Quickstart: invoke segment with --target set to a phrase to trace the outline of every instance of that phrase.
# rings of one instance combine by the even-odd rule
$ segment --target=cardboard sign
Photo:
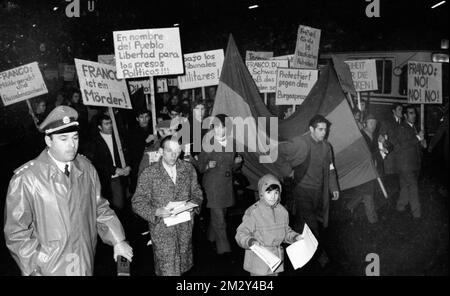
[[[143,88],[143,93],[146,94],[151,94],[153,90],[153,86],[150,80],[151,79],[144,79],[142,80],[130,80],[128,81],[130,93],[132,95],[138,90],[141,88]]]
[[[179,89],[190,89],[200,87],[204,87],[218,84],[224,59],[224,54],[222,49],[218,50],[214,50],[187,54],[184,55],[185,71],[185,75],[178,77],[178,81]]]
[[[169,78],[167,79],[168,85],[169,86],[173,86],[178,87],[178,79],[176,78]]]
[[[289,66],[287,67],[292,67],[293,64],[294,54],[290,54],[292,55],[286,55],[269,58],[272,60],[288,60]]]
[[[344,61],[335,55],[332,55],[332,57],[334,68],[337,74],[341,87],[345,93],[347,93],[351,94],[355,96],[357,95],[350,70],[348,64],[344,63]]]
[[[293,63],[292,67],[296,68],[317,69],[319,47],[320,41],[321,30],[306,26],[300,25],[298,30],[296,46]]]
[[[316,82],[318,78],[318,70],[296,69],[282,68],[278,68],[277,72],[276,95],[276,105],[298,105],[302,104],[304,100]]]
[[[288,68],[288,60],[254,60],[252,61],[246,61],[246,65],[250,73],[258,88],[261,93],[272,93],[276,92],[276,87],[277,67]]]
[[[352,77],[354,87],[357,92],[366,91],[378,90],[377,78],[376,67],[376,63],[375,59],[368,59],[366,60],[350,60],[345,62],[349,67]]]
[[[80,88],[82,94],[83,104],[88,105],[132,109],[129,95],[126,86],[126,82],[117,78],[115,67],[90,61],[75,59],[75,66],[79,78]]]
[[[48,90],[45,84],[37,62],[34,62],[29,64],[23,65],[0,73],[0,95],[4,105],[7,106],[34,97],[48,93]]]
[[[65,65],[64,67],[64,71],[63,75],[64,81],[74,81],[75,79],[75,71],[76,73],[75,66],[73,65]]]
[[[168,91],[168,84],[167,79],[163,78],[157,78],[156,82],[157,84],[157,93],[167,93]]]
[[[273,52],[254,51],[246,51],[246,60],[267,60],[272,58],[273,56]]]
[[[151,29],[124,31],[117,31],[113,32],[114,44],[116,61],[117,75],[119,79],[180,74],[184,73],[179,31],[178,27],[173,28]]]
[[[418,103],[423,104],[442,104],[442,63],[422,62],[410,61],[408,64],[408,102],[414,104]]]
[[[104,64],[115,66],[116,64],[115,59],[115,55],[113,54],[109,54],[107,55],[98,55],[98,62]]]
[[[57,69],[48,69],[43,71],[44,77],[47,80],[51,80],[55,79],[57,80],[59,78],[59,74]]]

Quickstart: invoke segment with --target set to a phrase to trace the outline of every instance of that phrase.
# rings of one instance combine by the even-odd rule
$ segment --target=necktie
[[[64,173],[68,178],[69,176],[69,169],[67,168],[69,168],[68,164],[66,164],[64,169]]]

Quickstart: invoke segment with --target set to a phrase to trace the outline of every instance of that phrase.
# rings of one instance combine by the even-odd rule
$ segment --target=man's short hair
[[[179,137],[171,136],[170,135],[165,137],[161,140],[160,148],[164,149],[165,147],[166,142],[171,141],[177,142],[181,147],[182,144],[181,139]]]
[[[400,103],[396,103],[392,105],[391,110],[397,110],[395,109],[399,106],[403,108],[404,108],[402,104]]]
[[[150,116],[151,116],[151,112],[147,109],[143,108],[139,109],[138,109],[135,114],[136,114],[137,119],[140,115],[147,114]]]
[[[417,112],[416,107],[413,105],[409,104],[404,107],[403,108],[403,114],[407,114],[407,110],[409,109],[413,109],[416,113]]]
[[[96,121],[97,125],[97,126],[101,126],[103,121],[105,120],[106,121],[111,120],[110,116],[105,114],[102,114],[98,116]]]
[[[315,114],[317,115],[313,116],[309,122],[309,127],[317,128],[318,124],[321,123],[325,123],[328,128],[331,124],[325,117],[319,114]]]

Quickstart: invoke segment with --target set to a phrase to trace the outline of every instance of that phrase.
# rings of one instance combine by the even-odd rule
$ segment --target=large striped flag
[[[374,179],[378,177],[371,158],[370,152],[357,126],[333,68],[328,66],[321,69],[318,80],[308,96],[292,116],[285,120],[279,120],[269,112],[259,94],[258,89],[240,55],[232,36],[230,36],[228,44],[214,104],[213,115],[223,113],[229,116],[242,119],[248,121],[246,139],[236,139],[237,143],[244,141],[246,150],[243,154],[245,160],[243,171],[255,189],[258,178],[267,173],[271,173],[281,178],[287,175],[288,170],[279,165],[284,162],[279,158],[262,164],[260,155],[271,155],[271,152],[277,151],[278,141],[285,141],[308,132],[308,125],[310,118],[316,114],[322,114],[332,123],[328,140],[333,148],[336,168],[338,173],[339,183],[342,190],[354,187]],[[248,138],[256,139],[257,145],[256,151],[249,149]],[[266,119],[266,123],[271,122],[272,133],[268,124],[265,126],[258,124],[258,118]],[[278,124],[278,133],[273,132],[275,118]],[[271,141],[268,149],[262,149]],[[272,117],[272,122],[268,119]],[[248,119],[253,117],[253,121]]]

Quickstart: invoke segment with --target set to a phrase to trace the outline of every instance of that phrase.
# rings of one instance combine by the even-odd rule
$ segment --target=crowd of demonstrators
[[[374,164],[387,192],[388,196],[399,194],[396,207],[397,211],[402,212],[409,205],[413,219],[421,219],[421,207],[418,190],[418,179],[420,174],[423,151],[428,147],[424,135],[424,131],[417,126],[417,110],[413,105],[392,104],[392,115],[387,120],[379,122],[375,116],[366,110],[366,104],[362,110],[356,109],[354,113],[355,120],[368,146]],[[355,188],[353,197],[347,204],[347,208],[353,211],[359,203],[363,203],[368,221],[375,224],[378,220],[374,201],[376,182],[373,180]]]

